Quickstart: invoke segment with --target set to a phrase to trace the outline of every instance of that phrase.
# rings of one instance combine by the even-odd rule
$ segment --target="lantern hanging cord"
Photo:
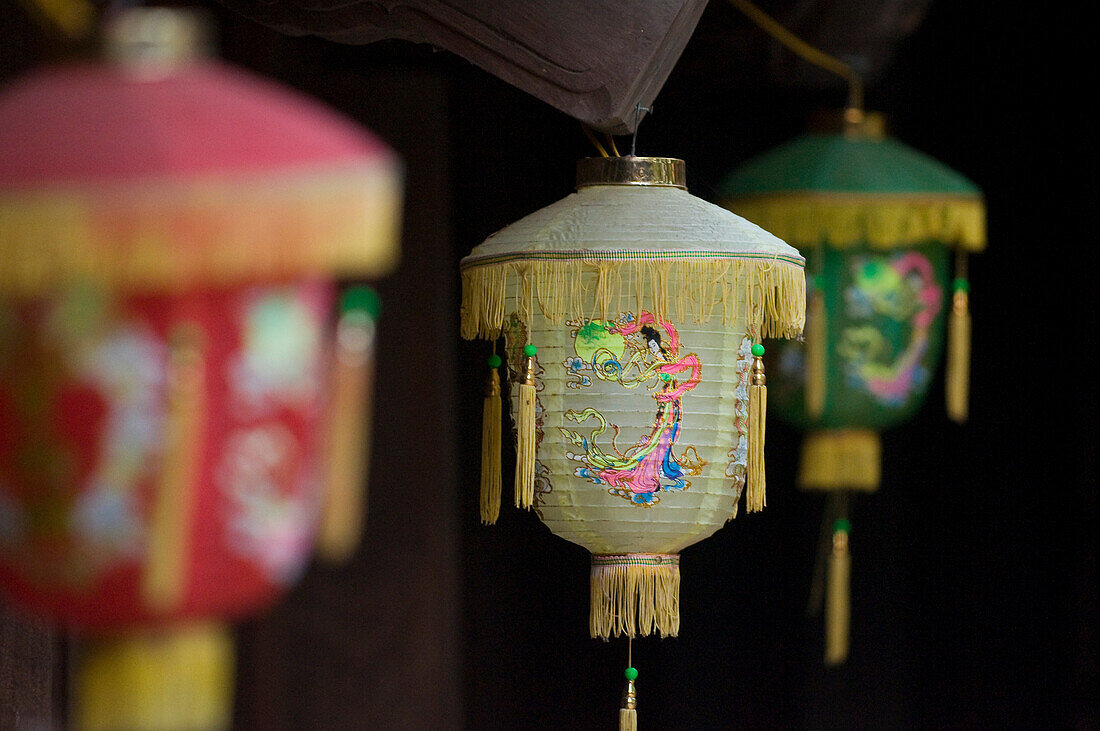
[[[23,4],[36,19],[51,30],[59,31],[71,41],[80,41],[89,38],[95,30],[98,16],[96,5],[88,0],[23,0]]]
[[[606,138],[609,146],[611,148],[611,152],[613,156],[617,157],[621,156],[618,150],[613,136],[609,133],[605,133]]]
[[[586,136],[595,147],[602,157],[609,157],[609,154],[603,144],[599,140],[591,128],[582,122],[581,125]]]
[[[810,63],[847,80],[849,85],[849,106],[863,110],[863,83],[859,73],[850,65],[825,53],[804,41],[748,0],[729,0],[731,4],[749,18],[755,24],[802,59]]]

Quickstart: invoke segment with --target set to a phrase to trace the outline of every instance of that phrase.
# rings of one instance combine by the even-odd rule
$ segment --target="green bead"
[[[499,368],[502,362],[500,356],[494,353],[488,357],[487,362],[490,368],[494,369]]]
[[[760,357],[764,355],[765,349],[763,345],[758,343],[752,345],[751,352],[753,356]]]
[[[529,343],[524,346],[524,355],[527,357],[533,357],[537,354],[537,349],[535,345]]]
[[[666,373],[661,373],[660,376],[661,379],[666,382],[670,381],[671,377],[670,374]]]
[[[381,314],[382,305],[380,296],[373,288],[361,285],[349,287],[341,296],[340,308],[342,312],[357,310],[364,312],[373,319],[377,321]]]
[[[969,292],[970,287],[969,282],[966,278],[959,277],[953,280],[953,289],[956,291]]]
[[[847,519],[842,518],[835,521],[833,525],[833,532],[843,532],[847,534],[850,533],[851,525]]]
[[[632,681],[636,680],[638,676],[638,672],[636,668],[632,667],[627,667],[624,672],[624,676],[626,680]]]

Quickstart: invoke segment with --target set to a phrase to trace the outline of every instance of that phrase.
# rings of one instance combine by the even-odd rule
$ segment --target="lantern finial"
[[[619,731],[637,731],[637,703],[635,681],[638,676],[638,671],[632,664],[632,638],[628,643],[628,666],[624,671],[624,677],[626,681],[619,716]]]

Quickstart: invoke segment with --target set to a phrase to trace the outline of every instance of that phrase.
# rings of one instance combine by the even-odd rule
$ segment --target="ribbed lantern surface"
[[[463,259],[463,336],[504,337],[509,374],[515,382],[524,364],[524,346],[535,344],[536,424],[535,509],[552,532],[593,552],[592,635],[676,634],[678,627],[678,551],[712,534],[736,514],[745,482],[748,453],[748,391],[753,344],[764,337],[799,334],[804,316],[803,259],[795,249],[749,222],[689,194],[683,186],[683,162],[661,158],[599,158],[580,161],[577,192],[501,230]]]

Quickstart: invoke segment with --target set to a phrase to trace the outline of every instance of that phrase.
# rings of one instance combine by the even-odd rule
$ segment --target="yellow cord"
[[[609,157],[609,154],[589,127],[582,123],[582,128],[588,138],[597,149],[602,157]]]
[[[861,77],[850,65],[824,53],[799,38],[748,0],[729,0],[733,6],[742,12],[759,27],[804,60],[823,69],[846,79],[849,83],[850,105],[859,109],[863,109],[863,87]]]
[[[615,143],[614,138],[611,134],[604,134],[611,149],[612,154],[616,157],[620,157],[620,153],[618,152],[617,147]]]
[[[95,5],[87,0],[24,0],[23,4],[40,21],[61,32],[73,40],[80,40],[89,37],[95,28],[97,13]]]

